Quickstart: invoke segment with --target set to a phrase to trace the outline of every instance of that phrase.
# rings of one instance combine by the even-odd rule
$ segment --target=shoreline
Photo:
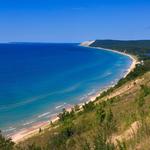
[[[98,47],[91,47],[90,45],[86,45],[88,46],[84,46],[86,47],[95,49],[104,50],[112,52],[117,53],[121,55],[123,55],[129,57],[132,61],[132,63],[128,69],[127,72],[123,77],[124,78],[132,71],[133,71],[136,66],[136,64],[139,64],[139,62],[137,58],[135,58],[137,57],[130,54],[122,52],[120,52],[116,50],[106,48]]]
[[[46,130],[44,129],[50,128],[50,124],[51,122],[53,123],[58,121],[59,119],[59,117],[57,115],[60,113],[56,114],[53,117],[47,121],[40,122],[36,123],[29,128],[25,128],[19,131],[14,134],[13,134],[9,137],[11,138],[13,142],[18,143],[22,141],[27,140],[27,139],[37,135],[40,134],[39,131],[39,129]],[[105,50],[110,51],[116,53],[120,53],[118,54],[124,55],[128,57],[132,60],[132,62],[130,66],[123,77],[124,78],[132,71],[133,71],[136,66],[136,64],[138,64],[139,63],[136,57],[126,53],[120,52],[119,51],[105,48],[97,47],[90,47],[90,45],[86,45],[86,47],[84,44],[84,47],[92,48],[101,50]],[[100,94],[104,91],[105,91],[111,87],[113,87],[118,83],[113,83],[115,84],[111,84],[104,88],[99,90],[99,92],[96,92],[96,93],[92,95],[87,98],[86,102],[80,103],[78,104],[80,109],[82,109],[82,108],[85,103],[89,103],[91,101],[95,101],[98,96],[100,96]],[[70,106],[65,108],[66,110],[66,111],[70,112],[74,106],[75,105],[70,105]]]

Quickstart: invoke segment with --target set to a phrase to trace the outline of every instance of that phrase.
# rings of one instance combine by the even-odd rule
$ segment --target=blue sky
[[[79,42],[87,40],[100,39],[125,39],[123,40],[132,39],[150,39],[150,0],[0,0],[0,42]]]

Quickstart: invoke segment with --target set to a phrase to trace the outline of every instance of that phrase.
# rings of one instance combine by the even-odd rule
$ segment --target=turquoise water
[[[93,49],[89,48],[81,47],[76,44],[61,44],[21,43],[19,44],[0,44],[0,129],[6,134],[14,132],[18,129],[24,128],[29,125],[33,123],[49,119],[54,113],[61,111],[63,107],[74,104],[80,103],[86,101],[88,96],[92,95],[100,89],[106,87],[111,84],[115,83],[122,77],[123,77],[127,69],[128,69],[132,62],[130,58],[119,54],[104,50]]]

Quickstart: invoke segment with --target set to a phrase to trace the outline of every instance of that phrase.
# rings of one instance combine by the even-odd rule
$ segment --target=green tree
[[[89,101],[91,102],[87,103],[86,102],[84,106],[83,104],[83,107],[84,111],[89,112],[87,111],[92,111],[95,107],[94,102]]]
[[[7,139],[3,136],[1,130],[0,133],[0,150],[13,150],[14,148],[14,144],[11,139]]]
[[[149,87],[145,85],[141,85],[141,94],[144,98],[145,97],[150,94],[150,88]]]
[[[104,122],[106,114],[105,110],[102,105],[99,105],[97,111],[97,117],[99,124],[102,124]]]
[[[63,108],[62,113],[61,112],[58,116],[60,121],[64,121],[73,117],[74,117],[74,110],[73,109],[69,112],[65,110],[67,109]]]

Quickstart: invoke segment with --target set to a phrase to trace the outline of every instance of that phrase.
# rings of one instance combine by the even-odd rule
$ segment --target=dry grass
[[[102,101],[106,101],[108,109],[109,108],[111,108],[114,115],[114,120],[116,121],[117,129],[113,134],[115,136],[125,140],[127,145],[127,149],[132,149],[132,150],[136,149],[141,150],[148,150],[150,143],[150,136],[149,132],[150,128],[149,122],[150,106],[150,96],[147,96],[143,99],[145,99],[144,110],[143,121],[144,119],[147,125],[148,123],[147,129],[143,128],[142,127],[139,131],[137,130],[133,133],[128,132],[131,132],[131,125],[134,129],[138,129],[135,123],[139,122],[140,121],[139,113],[138,115],[136,100],[140,93],[141,84],[142,85],[146,85],[150,87],[150,72],[145,74],[142,78],[139,78],[134,81],[128,82],[124,85],[118,89],[116,89],[113,93],[108,96],[110,97],[105,97],[101,99],[97,102],[95,103],[101,103]],[[69,150],[72,146],[72,150],[79,150],[83,148],[81,148],[82,143],[86,143],[88,141],[92,146],[93,138],[94,137],[96,137],[97,133],[96,128],[97,130],[98,126],[96,115],[96,108],[95,110],[88,112],[80,112],[73,120],[74,127],[76,132],[75,133],[72,137],[68,138],[65,142]],[[47,130],[43,133],[42,134],[35,137],[33,137],[22,143],[25,145],[28,143],[38,143],[38,145],[44,145],[51,140],[53,140],[53,135],[57,134],[61,132],[62,127],[61,125],[56,128],[51,130]],[[130,134],[131,134],[130,138],[128,138]]]

